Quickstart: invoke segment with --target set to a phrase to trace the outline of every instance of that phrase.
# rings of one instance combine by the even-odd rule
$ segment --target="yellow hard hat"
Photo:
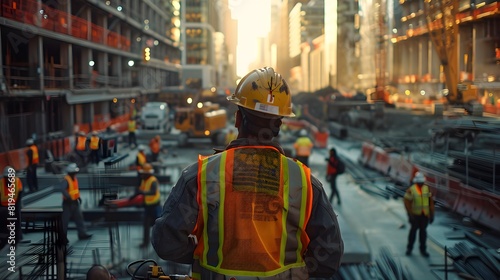
[[[227,97],[227,100],[238,105],[251,110],[277,116],[292,117],[296,115],[292,112],[291,94],[288,86],[286,82],[279,73],[276,73],[272,67],[265,67],[259,69],[253,70],[241,79],[235,91],[232,95]]]
[[[152,174],[154,173],[154,169],[152,165],[148,163],[146,163],[141,167],[143,168],[139,170],[139,173],[144,174]]]

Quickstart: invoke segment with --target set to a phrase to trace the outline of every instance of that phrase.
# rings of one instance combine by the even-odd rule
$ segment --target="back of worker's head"
[[[26,145],[29,146],[33,145],[34,144],[34,140],[31,138],[30,138],[26,140]]]
[[[100,265],[93,265],[87,272],[86,279],[89,280],[107,280],[114,279],[108,270],[104,266]]]
[[[425,181],[425,176],[420,172],[416,172],[416,173],[413,179],[413,183],[419,184],[423,184]]]
[[[291,117],[295,116],[292,111],[291,94],[287,83],[279,73],[275,72],[273,68],[269,67],[265,67],[259,69],[253,70],[241,79],[234,93],[226,99],[238,106],[241,118],[240,131],[245,137],[250,135],[255,136],[262,140],[269,140],[278,135],[281,124],[282,117]]]

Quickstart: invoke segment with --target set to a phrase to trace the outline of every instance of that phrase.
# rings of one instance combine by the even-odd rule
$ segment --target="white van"
[[[171,125],[169,108],[167,102],[148,102],[142,107],[141,114],[141,129],[146,130],[158,130],[168,132],[171,130]]]

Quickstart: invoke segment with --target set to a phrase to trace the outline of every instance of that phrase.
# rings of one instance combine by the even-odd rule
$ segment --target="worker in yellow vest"
[[[84,223],[83,215],[81,211],[81,200],[79,187],[78,180],[76,175],[79,171],[79,169],[75,163],[70,163],[66,169],[66,175],[61,183],[60,182],[59,188],[62,193],[63,197],[62,210],[63,208],[62,217],[63,231],[66,238],[66,243],[68,243],[67,234],[67,229],[70,219],[74,220],[77,227],[78,237],[80,240],[89,239],[92,235],[87,233],[86,227]]]
[[[411,226],[408,237],[408,241],[406,253],[407,256],[411,254],[416,237],[416,232],[419,231],[420,254],[426,257],[430,257],[426,249],[426,242],[427,234],[426,229],[428,225],[433,223],[434,217],[434,200],[428,186],[424,184],[425,178],[421,172],[417,172],[413,179],[413,185],[406,190],[404,197],[404,203],[409,219]]]
[[[147,162],[147,157],[145,151],[146,147],[144,145],[140,145],[139,144],[138,151],[136,158],[136,167],[137,171],[140,171]]]
[[[295,150],[295,158],[307,166],[308,166],[308,160],[311,154],[314,145],[307,135],[307,131],[303,128],[299,133],[299,137],[295,142],[293,146]]]
[[[26,150],[26,154],[28,163],[27,170],[27,182],[30,193],[38,190],[37,170],[39,162],[39,154],[37,146],[34,144],[34,140],[32,138],[28,138],[26,142],[27,149]]]
[[[99,163],[100,159],[99,152],[100,152],[101,144],[101,140],[96,131],[93,131],[91,136],[90,139],[89,145],[90,151],[91,162],[97,165]]]
[[[154,225],[152,244],[158,256],[166,260],[184,263],[192,263],[192,279],[308,279],[314,277],[331,278],[339,268],[344,249],[337,218],[320,182],[306,165],[285,156],[281,146],[272,139],[278,135],[283,117],[293,117],[290,91],[284,79],[271,68],[266,67],[251,72],[241,79],[235,91],[227,100],[238,105],[234,126],[238,129],[238,137],[223,150],[209,156],[199,156],[198,162],[184,169],[166,201],[161,216]]]
[[[157,179],[153,174],[154,170],[151,164],[145,163],[143,167],[139,172],[141,177],[141,182],[139,187],[134,194],[130,199],[132,199],[136,196],[140,194],[144,195],[144,205],[143,232],[143,241],[140,245],[140,247],[145,247],[149,246],[150,242],[150,228],[154,223],[156,219],[160,214],[161,209],[160,204],[160,194],[159,183]]]
[[[128,143],[131,148],[133,144],[133,148],[137,147],[136,132],[136,126],[137,126],[135,118],[133,118],[131,117],[128,122]]]
[[[0,249],[2,249],[5,245],[16,246],[22,238],[21,223],[21,216],[22,198],[23,188],[21,180],[16,175],[16,171],[10,166],[6,166],[3,171],[3,176],[0,181],[0,198],[1,202],[0,211],[0,219],[4,224],[0,230]],[[11,231],[16,234],[12,236]],[[15,220],[11,219],[15,218]]]

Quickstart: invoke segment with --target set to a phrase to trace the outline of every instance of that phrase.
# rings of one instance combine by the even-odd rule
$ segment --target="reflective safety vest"
[[[141,184],[139,189],[144,192],[149,192],[151,188],[152,183],[155,182],[157,183],[157,186],[155,194],[151,195],[145,195],[145,205],[153,205],[159,203],[160,199],[160,194],[158,181],[156,177],[155,176],[151,176],[147,179],[141,181]]]
[[[78,184],[78,181],[76,177],[75,177],[73,181],[70,175],[67,175],[64,177],[68,184],[67,187],[66,191],[69,193],[71,200],[76,200],[81,197],[80,196]],[[63,199],[66,200],[66,197],[63,196]]]
[[[194,258],[198,265],[206,269],[223,275],[265,277],[273,276],[293,268],[305,268],[304,255],[309,243],[309,237],[305,231],[310,217],[313,200],[310,168],[281,154],[274,146],[248,146],[235,148],[207,157],[198,156],[198,190],[199,218],[194,233],[199,241],[194,253]],[[200,271],[193,271],[193,279],[199,279]]]
[[[91,136],[90,143],[90,149],[93,150],[97,150],[99,146],[99,142],[100,138],[97,136]]]
[[[39,162],[39,156],[38,149],[36,145],[32,145],[28,148],[32,151],[32,164],[38,164]]]
[[[136,121],[132,120],[129,120],[128,125],[128,131],[131,132],[135,132],[136,130]]]
[[[313,144],[311,140],[307,137],[301,137],[297,139],[298,140],[294,143],[294,147],[296,151],[296,156],[309,156],[314,145]]]
[[[84,136],[78,136],[77,138],[77,142],[76,149],[80,151],[82,151],[86,150],[86,144],[87,138]]]
[[[3,177],[1,180],[1,205],[7,207],[8,207],[9,201],[10,196],[8,196],[12,193],[8,191],[10,190],[13,185],[15,189],[14,195],[11,197],[16,203],[19,197],[19,192],[23,191],[22,183],[20,179],[16,177],[10,177],[14,179],[14,184],[10,183],[9,180],[10,178]],[[11,185],[9,187],[9,184],[13,184]]]
[[[137,155],[137,162],[138,160],[137,170],[143,169],[142,168],[142,167],[146,162],[146,158],[145,154],[144,154],[140,152],[138,152]]]
[[[419,215],[424,214],[425,216],[429,216],[430,210],[429,206],[430,204],[430,198],[432,195],[429,190],[429,187],[425,184],[419,189],[415,183],[410,188],[410,193],[405,193],[405,199],[412,201],[412,208],[411,210],[413,215]]]

